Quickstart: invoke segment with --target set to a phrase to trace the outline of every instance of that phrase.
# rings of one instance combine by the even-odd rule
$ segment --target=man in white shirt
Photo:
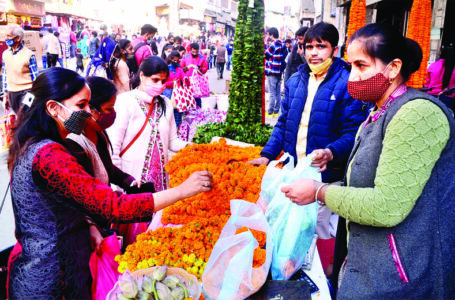
[[[53,31],[50,27],[48,30],[48,34],[45,35],[42,40],[43,49],[47,49],[46,58],[47,56],[47,64],[48,68],[56,66],[56,65],[60,51],[60,43],[57,37],[53,34]]]

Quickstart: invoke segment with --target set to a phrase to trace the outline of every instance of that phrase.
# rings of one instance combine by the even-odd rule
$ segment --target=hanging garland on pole
[[[423,57],[421,64],[420,69],[411,76],[408,85],[414,88],[421,88],[425,82],[427,71],[427,66],[429,58],[432,15],[431,0],[414,0],[411,10],[408,25],[406,37],[415,41],[422,47]]]
[[[272,127],[262,123],[263,119],[264,75],[264,0],[240,0],[238,7],[239,14],[237,19],[235,33],[233,58],[232,61],[233,69],[231,75],[232,80],[230,84],[229,99],[229,106],[226,123],[217,123],[204,125],[199,128],[193,140],[196,143],[209,143],[214,136],[218,136],[262,146],[267,142],[271,135]]]
[[[348,46],[348,42],[351,36],[358,30],[366,25],[366,0],[352,0],[350,9],[349,14],[349,22],[347,31],[346,48],[346,50]],[[345,51],[345,54],[344,59],[347,60],[347,51]]]

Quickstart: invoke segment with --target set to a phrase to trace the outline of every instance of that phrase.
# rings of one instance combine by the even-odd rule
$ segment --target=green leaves
[[[204,143],[210,143],[214,136],[219,136],[238,141],[254,144],[260,146],[264,146],[270,138],[273,129],[270,125],[258,123],[254,124],[238,124],[216,123],[210,123],[200,127],[192,141],[199,144]]]
[[[264,46],[263,42],[264,22],[264,4],[263,0],[255,0],[254,8],[247,7],[249,0],[240,0],[238,7],[239,14],[236,23],[233,58],[232,62],[233,68],[231,75],[230,91],[229,96],[229,108],[226,123],[221,123],[209,124],[199,127],[197,132],[192,141],[196,143],[210,143],[212,137],[218,136],[262,146],[269,140],[273,128],[270,125],[262,124],[262,118],[261,111],[262,105],[264,62]]]

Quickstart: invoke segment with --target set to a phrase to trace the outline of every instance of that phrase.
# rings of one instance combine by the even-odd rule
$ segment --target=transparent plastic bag
[[[231,216],[222,231],[218,240],[213,249],[202,276],[203,288],[203,294],[206,299],[244,299],[259,290],[266,280],[270,268],[273,246],[271,232],[264,215],[261,210],[256,204],[240,200],[231,200]],[[259,244],[249,230],[235,235],[237,228],[246,227],[259,231],[265,232],[267,236],[266,243],[266,259],[264,265],[253,269],[253,260],[254,250]]]
[[[287,153],[285,153],[280,160],[272,161],[267,168],[262,180],[260,197],[258,204],[263,210],[273,233],[273,242],[274,246],[272,260],[271,271],[273,280],[286,280],[290,278],[294,272],[298,270],[304,262],[306,254],[311,245],[316,227],[318,208],[317,202],[307,205],[299,205],[292,202],[281,191],[281,187],[302,178],[309,178],[317,181],[321,181],[321,176],[316,167],[311,167],[312,157],[308,156],[302,160],[294,168],[294,158]],[[281,169],[276,166],[286,161],[290,161]]]

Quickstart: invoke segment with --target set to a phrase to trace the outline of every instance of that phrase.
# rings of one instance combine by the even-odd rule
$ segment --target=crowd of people
[[[440,60],[430,67],[426,86],[431,94],[406,86],[408,79],[421,65],[422,51],[419,45],[388,25],[370,24],[357,31],[349,40],[346,61],[339,56],[339,32],[335,26],[322,22],[309,27],[301,27],[293,39],[282,41],[276,28],[267,28],[268,38],[264,48],[265,70],[270,96],[268,115],[280,115],[271,136],[258,158],[248,162],[254,165],[267,165],[287,151],[297,163],[309,154],[322,176],[322,182],[302,179],[282,187],[281,191],[296,205],[319,203],[317,233],[320,238],[336,237],[333,268],[327,275],[339,299],[402,298],[449,298],[455,295],[455,260],[452,218],[455,214],[455,181],[451,174],[455,160],[455,123],[452,111],[434,96],[455,86],[453,46],[448,46]],[[176,188],[169,188],[169,176],[165,170],[170,151],[176,152],[189,145],[177,137],[177,127],[183,118],[170,100],[175,83],[191,76],[196,72],[205,73],[216,63],[218,78],[223,78],[223,70],[232,68],[233,40],[222,40],[215,48],[203,39],[199,42],[186,42],[177,36],[170,36],[162,45],[155,40],[156,28],[146,23],[138,35],[130,40],[120,33],[109,37],[105,28],[99,35],[86,29],[71,40],[71,51],[79,58],[91,57],[93,66],[98,59],[104,62],[106,78],[89,74],[85,77],[75,71],[54,66],[59,58],[58,35],[50,31],[42,38],[47,68],[38,75],[34,54],[23,45],[23,30],[16,26],[8,26],[7,43],[10,48],[3,55],[3,87],[9,104],[18,116],[8,157],[17,241],[9,265],[9,298],[47,298],[90,299],[90,272],[88,268],[91,251],[99,249],[104,236],[114,229],[124,237],[125,245],[134,242],[137,234],[147,229],[147,223],[162,209],[182,199],[210,190],[213,186],[212,175],[207,171],[196,172]],[[334,216],[339,216],[335,232],[329,230]],[[284,75],[284,96],[280,83]]]

